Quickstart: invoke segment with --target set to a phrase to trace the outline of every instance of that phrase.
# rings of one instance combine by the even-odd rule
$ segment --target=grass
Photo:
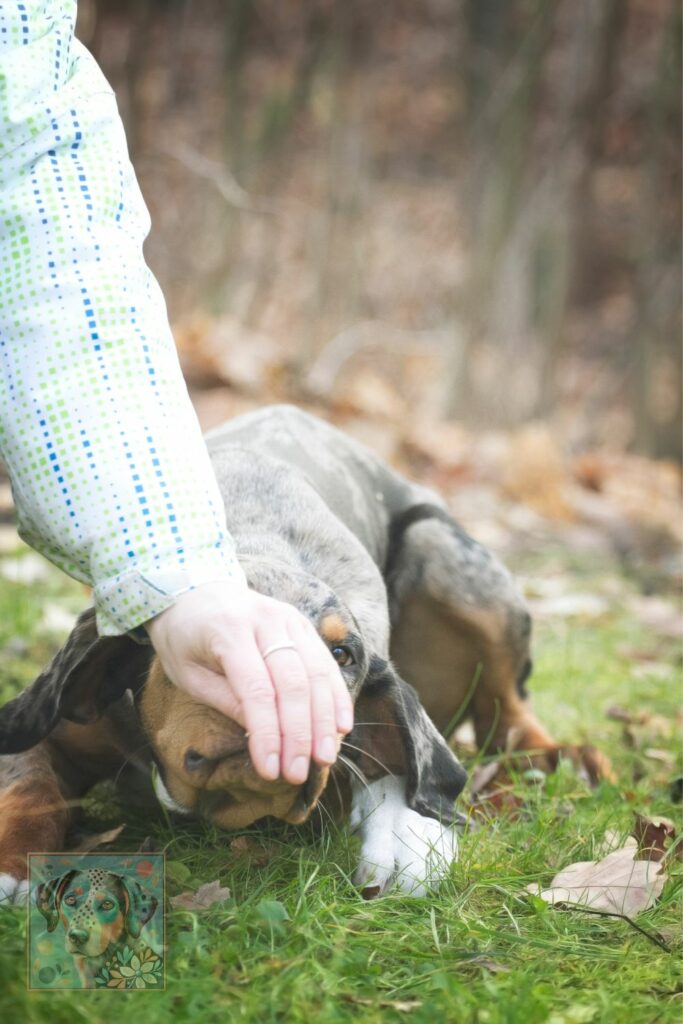
[[[534,788],[519,778],[515,785],[528,802],[523,817],[502,816],[461,840],[461,857],[445,886],[432,898],[410,900],[397,895],[365,904],[350,883],[356,847],[343,830],[327,826],[320,837],[312,828],[248,830],[252,850],[232,849],[230,836],[199,824],[186,825],[131,816],[130,810],[95,800],[90,809],[92,831],[124,820],[129,823],[115,848],[136,849],[148,834],[167,855],[169,894],[218,878],[232,890],[232,900],[201,913],[168,911],[167,991],[141,994],[131,1009],[149,1024],[172,1017],[176,1022],[255,1022],[440,1021],[485,1024],[580,1024],[588,1021],[639,1024],[680,1021],[680,873],[673,868],[659,903],[637,919],[642,928],[666,939],[667,953],[623,921],[551,908],[523,893],[528,882],[548,882],[561,866],[596,857],[607,829],[628,836],[634,811],[680,817],[669,797],[669,784],[681,767],[644,754],[649,747],[680,757],[673,726],[681,687],[675,649],[648,635],[626,611],[618,609],[598,621],[554,621],[538,628],[532,693],[541,718],[561,739],[596,744],[611,757],[621,782],[589,790],[568,765]],[[41,625],[47,603],[76,610],[84,605],[83,589],[51,571],[38,585],[0,584],[0,698],[5,699],[33,677],[57,646],[57,638]],[[121,992],[27,993],[25,977],[25,912],[0,912],[0,1017],[7,1021],[103,1023],[121,1012]],[[604,716],[609,704],[653,714],[655,734],[623,738],[623,725]],[[650,674],[635,670],[634,651],[657,647],[660,667]],[[581,589],[599,588],[603,581],[578,568]]]

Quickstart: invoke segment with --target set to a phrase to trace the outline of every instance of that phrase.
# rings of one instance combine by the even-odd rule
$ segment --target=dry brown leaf
[[[638,844],[637,859],[658,862],[662,860],[675,840],[676,836],[676,827],[672,821],[664,817],[651,817],[636,813],[634,825],[631,834]]]
[[[268,850],[248,836],[243,835],[235,837],[230,843],[230,848],[234,853],[241,854],[248,854],[250,862],[256,866],[263,866],[269,863],[272,856],[272,852]]]
[[[260,395],[267,392],[274,379],[281,370],[283,355],[276,343],[267,335],[253,330],[233,316],[226,315],[214,320],[199,318],[174,330],[185,378],[195,385],[211,386],[220,383],[225,383],[247,394]]]
[[[502,486],[504,493],[515,500],[523,502],[549,519],[570,520],[576,517],[568,501],[567,486],[570,476],[559,445],[546,425],[536,422],[523,427],[509,438],[508,455],[502,474]]]
[[[332,401],[336,410],[345,410],[382,420],[400,421],[406,414],[406,405],[404,399],[388,380],[371,369],[364,369],[356,374],[342,386],[336,388]]]
[[[215,880],[201,885],[196,892],[187,891],[175,897],[171,897],[169,902],[174,909],[181,909],[195,911],[207,909],[216,904],[221,903],[230,898],[231,894],[230,889],[221,886],[219,880]]]
[[[615,851],[599,861],[580,862],[570,865],[557,874],[546,890],[537,884],[528,885],[526,890],[553,905],[566,904],[584,906],[591,909],[631,917],[650,907],[660,895],[666,879],[660,865],[648,860],[634,860],[634,848],[630,846]]]
[[[473,812],[481,817],[488,819],[500,816],[506,816],[510,821],[518,820],[525,806],[525,801],[510,789],[501,787],[482,794],[472,806]]]
[[[121,833],[125,827],[125,822],[119,826],[101,833],[88,836],[83,839],[76,848],[74,852],[85,853],[90,852],[100,846],[113,842]]]
[[[477,765],[472,772],[469,787],[470,794],[472,798],[477,798],[497,776],[501,767],[500,762],[496,761],[486,765]]]

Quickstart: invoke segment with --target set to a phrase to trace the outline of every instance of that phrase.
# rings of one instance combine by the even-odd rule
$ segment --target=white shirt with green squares
[[[0,450],[10,470],[22,537],[70,575],[93,585],[100,634],[119,634],[132,629],[170,605],[175,596],[205,581],[228,578],[245,585],[226,526],[222,501],[181,373],[162,295],[141,254],[150,221],[132,169],[113,93],[91,55],[73,36],[76,0],[28,0],[22,3],[0,1]]]

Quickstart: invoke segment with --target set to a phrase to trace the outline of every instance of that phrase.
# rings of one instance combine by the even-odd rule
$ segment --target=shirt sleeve
[[[38,0],[0,5],[0,447],[9,469],[22,538],[70,575],[93,585],[100,634],[126,633],[169,606],[179,594],[204,582],[230,578],[238,588],[247,586],[226,527],[225,511],[201,432],[183,380],[161,291],[143,259],[142,245],[149,228],[148,214],[132,169],[113,93],[92,57],[73,36],[76,0]]]

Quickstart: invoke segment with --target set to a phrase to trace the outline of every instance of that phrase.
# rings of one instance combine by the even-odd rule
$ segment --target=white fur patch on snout
[[[433,818],[423,816],[408,807],[406,801],[406,779],[401,776],[388,776],[364,786],[355,778],[352,783],[353,798],[350,822],[352,829],[360,834],[362,855],[353,881],[369,896],[381,895],[395,883],[406,895],[421,896],[439,885],[458,856],[457,838],[453,828],[443,825]]]
[[[186,816],[191,813],[188,809],[183,807],[172,798],[167,789],[156,766],[152,764],[151,775],[153,788],[156,796],[160,803],[168,810]]]
[[[27,879],[20,880],[9,874],[5,873],[0,873],[0,906],[25,906],[28,901],[29,893],[29,883]]]

